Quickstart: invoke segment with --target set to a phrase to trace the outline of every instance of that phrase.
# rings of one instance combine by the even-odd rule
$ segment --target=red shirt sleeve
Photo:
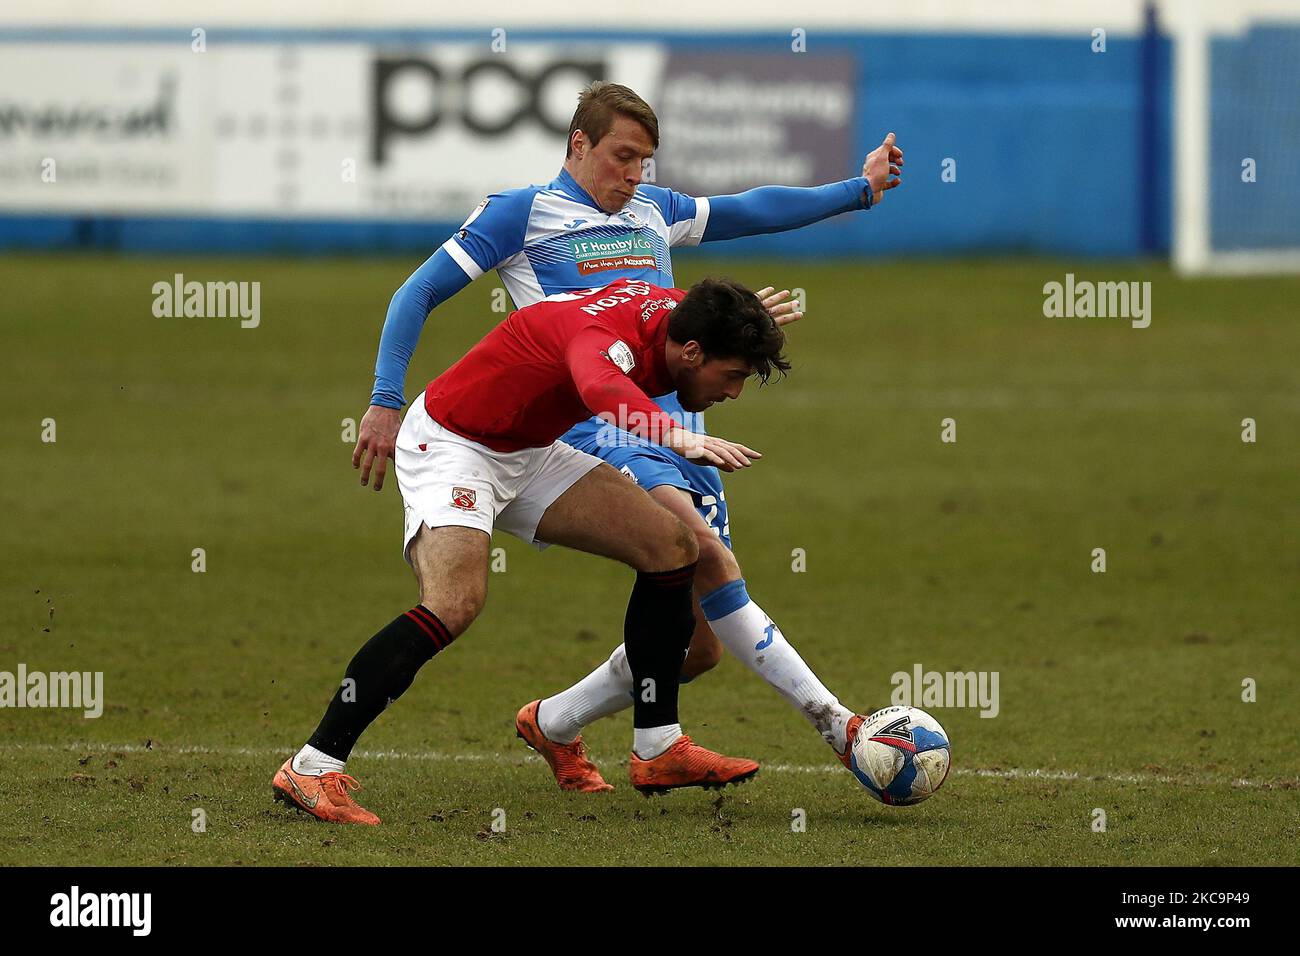
[[[613,333],[604,329],[591,327],[582,330],[573,337],[566,348],[565,361],[583,402],[591,413],[635,435],[661,444],[672,428],[681,427],[637,385],[611,356],[612,348],[621,360],[624,355],[633,356],[632,350]]]

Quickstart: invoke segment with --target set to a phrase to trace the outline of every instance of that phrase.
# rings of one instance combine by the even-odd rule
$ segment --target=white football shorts
[[[409,563],[409,546],[422,524],[435,528],[447,526],[478,528],[491,536],[494,526],[542,549],[548,545],[536,539],[537,528],[546,509],[585,474],[602,462],[596,457],[559,441],[545,447],[500,453],[450,431],[428,415],[422,395],[410,406],[399,432],[394,452],[395,472],[405,509],[403,553]]]

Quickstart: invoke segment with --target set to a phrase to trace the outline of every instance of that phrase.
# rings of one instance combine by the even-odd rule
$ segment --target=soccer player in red
[[[612,432],[663,445],[684,457],[733,472],[762,456],[743,445],[687,430],[650,399],[675,390],[686,411],[701,411],[719,401],[738,398],[750,375],[765,381],[790,367],[781,353],[785,337],[754,292],[727,280],[705,279],[687,292],[627,279],[599,289],[556,295],[513,313],[430,385],[422,403],[412,404],[399,433],[394,463],[405,506],[404,554],[416,573],[421,601],[383,628],[356,654],[310,741],[281,767],[272,781],[276,797],[321,819],[374,825],[380,820],[351,799],[358,782],[344,772],[345,761],[364,729],[411,685],[419,668],[469,627],[485,603],[491,532],[495,526],[538,545],[559,544],[623,562],[637,571],[625,619],[624,643],[636,690],[630,775],[633,786],[646,794],[690,786],[717,787],[751,778],[759,764],[712,753],[682,733],[677,714],[679,673],[694,629],[692,586],[699,545],[683,523],[608,464],[557,439],[575,424],[595,414],[618,427]]]

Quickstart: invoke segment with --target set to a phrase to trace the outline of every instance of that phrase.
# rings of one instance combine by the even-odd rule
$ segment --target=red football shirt
[[[598,414],[646,438],[663,437],[677,423],[649,398],[674,390],[664,357],[668,316],[685,295],[683,290],[661,288],[642,281],[624,279],[603,288],[553,296],[511,314],[457,362],[427,386],[424,404],[430,416],[449,430],[502,453],[550,445],[578,422]]]

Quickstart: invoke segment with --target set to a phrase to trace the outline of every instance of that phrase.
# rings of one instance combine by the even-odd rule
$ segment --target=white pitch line
[[[1003,779],[1204,786],[1229,785],[1238,788],[1268,788],[1297,785],[1295,781],[1271,781],[1242,778],[1228,779],[1203,775],[1174,776],[1153,774],[1115,773],[1090,773],[1048,769],[955,767],[951,775]],[[249,756],[281,759],[289,754],[289,748],[260,748],[183,745],[178,746],[76,742],[64,744],[10,742],[0,746],[0,751],[157,753],[170,755],[203,754],[218,756]],[[513,755],[497,753],[475,753],[453,754],[435,751],[357,750],[350,756],[360,759],[396,759],[441,762],[485,762],[509,764],[540,760],[536,754],[530,752]],[[813,765],[781,764],[762,764],[762,770],[779,773],[832,774],[843,772],[837,764]]]
[[[1281,785],[1285,781],[1262,781],[1243,778],[1228,779],[1199,775],[1187,775],[1180,777],[1164,775],[1120,773],[1086,773],[1058,770],[1014,768],[972,768],[956,767],[951,770],[951,775],[987,778],[1041,780],[1075,782],[1103,782],[1176,785],[1196,785],[1203,786],[1227,784],[1243,788],[1268,788]],[[834,766],[814,766],[767,764],[762,769],[778,772],[811,773],[832,773],[839,769]]]

